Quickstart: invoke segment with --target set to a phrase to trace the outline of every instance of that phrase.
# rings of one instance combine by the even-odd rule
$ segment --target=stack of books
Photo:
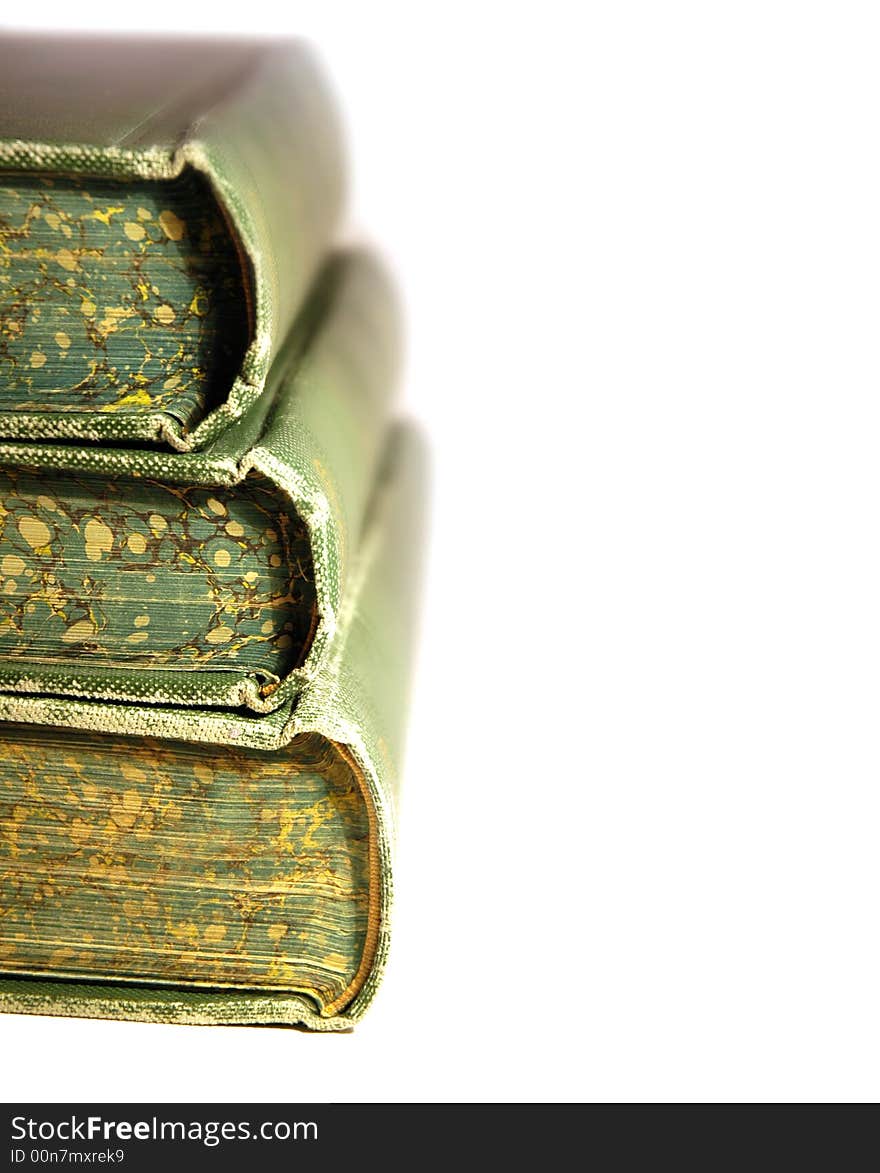
[[[296,44],[49,40],[6,35],[0,42],[0,1010],[197,1023],[285,1023],[325,1030],[351,1027],[372,999],[387,953],[396,790],[422,524],[424,454],[417,435],[391,418],[399,342],[399,310],[388,277],[372,254],[334,246],[344,194],[343,152],[333,103],[309,54]]]

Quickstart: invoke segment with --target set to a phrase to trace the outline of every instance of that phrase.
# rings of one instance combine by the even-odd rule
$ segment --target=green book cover
[[[182,451],[202,449],[255,403],[329,246],[343,199],[343,165],[340,132],[332,99],[311,55],[297,43],[184,40],[52,38],[7,34],[0,36],[0,438],[153,444]]]
[[[320,1030],[348,1028],[361,1016],[376,990],[388,949],[394,825],[417,572],[423,533],[424,452],[412,430],[399,426],[391,436],[356,558],[354,587],[344,607],[332,653],[306,691],[266,717],[0,694],[0,1010],[174,1022],[300,1024]]]

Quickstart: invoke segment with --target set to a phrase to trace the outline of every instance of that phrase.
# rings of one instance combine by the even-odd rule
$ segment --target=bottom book
[[[413,625],[413,606],[423,526],[424,454],[419,439],[407,428],[398,428],[361,539],[357,587],[340,625],[334,653],[311,687],[296,702],[266,716],[0,695],[0,1010],[195,1023],[289,1023],[320,1029],[347,1029],[360,1017],[376,989],[388,947],[395,804]]]

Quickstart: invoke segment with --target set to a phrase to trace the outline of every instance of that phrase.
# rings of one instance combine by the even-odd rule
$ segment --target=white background
[[[434,520],[406,776],[394,945],[387,980],[367,1019],[349,1036],[17,1018],[0,1019],[0,1098],[217,1100],[872,1099],[880,1098],[878,772],[880,203],[878,30],[872,5],[781,3],[302,4],[174,5],[153,1],[130,18],[141,27],[301,32],[313,39],[335,80],[350,131],[354,171],[352,227],[381,243],[404,286],[411,325],[405,404],[430,433],[434,456]],[[51,28],[77,9],[43,0],[27,17]],[[91,3],[89,21],[118,28],[128,6]]]

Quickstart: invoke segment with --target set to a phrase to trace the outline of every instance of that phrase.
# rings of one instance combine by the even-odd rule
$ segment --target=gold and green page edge
[[[0,961],[0,1012],[122,1019],[200,1025],[299,1025],[318,1031],[346,1030],[353,1026],[368,1008],[381,981],[388,954],[393,883],[393,862],[396,821],[394,805],[399,779],[388,749],[395,734],[384,735],[372,723],[376,716],[366,686],[339,679],[358,675],[345,654],[344,635],[333,670],[325,671],[297,703],[265,717],[205,714],[202,710],[162,710],[70,701],[59,710],[53,698],[0,696],[0,722],[13,728],[22,722],[74,731],[114,729],[114,735],[131,742],[133,756],[138,754],[145,735],[155,737],[167,745],[183,739],[210,747],[255,748],[278,755],[304,737],[319,738],[348,764],[358,783],[369,825],[370,913],[366,944],[348,1001],[324,1006],[302,990],[261,990],[191,984],[79,980],[48,975],[24,977],[4,973]]]
[[[127,480],[55,471],[51,477],[7,465],[0,469],[0,687],[132,699],[178,696],[229,705],[270,698],[309,649],[318,620],[309,534],[288,500],[271,481],[251,475],[232,488],[166,485],[146,478]]]
[[[0,500],[3,560],[0,564],[0,617],[13,606],[39,607],[35,617],[56,618],[57,640],[40,662],[25,645],[5,654],[0,630],[0,690],[138,703],[177,704],[272,711],[294,696],[316,672],[336,625],[341,586],[332,511],[316,484],[289,474],[257,448],[238,461],[200,462],[196,469],[176,468],[174,456],[155,464],[153,477],[132,476],[123,453],[102,452],[98,461],[92,452],[66,449],[45,453],[52,465],[41,464],[35,451],[13,464],[10,444],[0,458],[0,483],[12,475],[46,485],[37,508],[29,498],[17,523],[11,497]],[[150,634],[151,610],[152,579],[169,577],[171,563],[151,563],[151,549],[173,543],[192,569],[204,564],[204,574],[190,573],[180,588],[188,592],[212,575],[225,577],[226,588],[216,587],[205,626],[191,643],[205,649],[195,658],[164,666],[160,657],[120,660],[115,665],[96,662],[100,647],[92,616],[105,601],[79,598],[61,621],[59,607],[49,598],[65,574],[54,561],[53,543],[33,537],[36,525],[46,532],[70,509],[57,490],[73,478],[118,489],[118,513],[126,519],[121,529],[110,529],[97,497],[89,506],[79,542],[88,553],[80,556],[79,570],[87,574],[86,582],[100,582],[101,565],[112,557],[125,561],[133,580],[129,598],[130,626],[117,632],[118,644]],[[278,566],[279,586],[274,592],[269,584],[252,610],[255,637],[290,640],[286,633],[296,627],[297,660],[285,667],[279,657],[277,669],[210,659],[239,638],[240,615],[224,615],[250,575],[260,574],[259,587],[273,571],[242,548],[248,534],[238,521],[234,536],[224,529],[253,492],[261,488],[277,519],[264,540]],[[162,512],[145,509],[141,518],[125,505],[127,483],[152,489],[153,497],[185,498],[210,528],[205,540],[186,548],[185,534],[173,533]],[[282,580],[297,570],[306,589],[299,603],[283,609],[275,605],[292,596]],[[276,636],[267,636],[256,616],[277,611]],[[289,530],[303,535],[293,546],[275,544],[275,533]],[[179,599],[190,623],[196,600],[183,593]],[[146,650],[141,642],[130,649],[135,654]],[[4,540],[7,526],[16,544]],[[22,578],[30,572],[32,587]]]
[[[174,180],[157,182],[57,175],[0,173],[0,421],[29,421],[38,435],[40,418],[46,419],[45,436],[64,435],[63,419],[73,420],[76,430],[90,431],[90,419],[116,415],[140,423],[144,438],[160,434],[165,416],[185,433],[227,397],[242,364],[252,329],[249,265],[208,184],[188,167]]]
[[[344,749],[315,734],[300,734],[279,752],[141,739],[134,754],[124,738],[40,727],[0,725],[0,972],[7,978],[174,989],[186,996],[212,989],[245,989],[256,997],[302,997],[314,1002],[321,1017],[331,1017],[355,998],[372,966],[378,929],[378,870],[373,806],[358,769]]]
[[[357,569],[358,589],[351,597],[331,659],[296,703],[265,717],[61,701],[56,698],[0,695],[0,720],[163,737],[277,749],[302,734],[315,733],[337,746],[359,772],[374,820],[377,908],[373,960],[350,1004],[324,1016],[312,1000],[298,993],[257,993],[245,990],[186,990],[150,986],[0,978],[0,1010],[16,1013],[38,1013],[198,1024],[296,1024],[319,1031],[349,1029],[362,1015],[374,996],[386,962],[389,939],[395,804],[399,785],[399,761],[412,636],[414,596],[421,555],[426,455],[417,431],[399,426],[393,436],[382,489],[376,494]]]
[[[271,266],[259,228],[240,198],[236,183],[225,176],[222,154],[199,143],[188,142],[174,152],[158,149],[140,151],[83,149],[74,144],[62,148],[50,143],[0,142],[0,181],[24,176],[106,181],[132,186],[132,198],[137,203],[137,184],[171,185],[189,175],[200,177],[216,201],[217,211],[228,227],[230,238],[240,262],[241,295],[248,318],[248,341],[236,373],[210,403],[182,418],[173,410],[155,410],[143,403],[140,410],[104,412],[0,411],[0,437],[17,440],[80,441],[99,443],[144,443],[183,452],[203,449],[225,429],[239,419],[262,394],[272,362],[283,340],[279,312],[272,295],[278,280],[267,280],[266,268]],[[305,278],[311,279],[317,270],[314,261]]]

